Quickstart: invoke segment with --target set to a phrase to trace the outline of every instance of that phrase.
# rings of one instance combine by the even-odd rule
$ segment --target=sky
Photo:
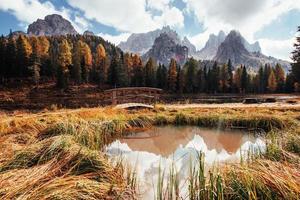
[[[71,21],[76,30],[80,33],[89,30],[111,42],[116,44],[127,39],[133,33],[141,33],[151,31],[162,27],[168,25],[179,33],[182,37],[187,36],[194,45],[200,50],[205,44],[210,34],[216,34],[221,30],[228,32],[231,30],[237,30],[250,42],[259,41],[264,54],[287,60],[290,60],[290,53],[293,49],[293,44],[295,40],[297,26],[300,26],[300,0],[0,0],[0,33],[5,35],[9,33],[10,29],[14,31],[21,30],[26,32],[27,26],[39,18],[42,19],[47,15],[56,13]]]

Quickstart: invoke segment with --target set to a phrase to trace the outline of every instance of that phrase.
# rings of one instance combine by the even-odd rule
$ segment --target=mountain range
[[[172,57],[180,64],[184,64],[189,57],[193,57],[200,60],[210,60],[217,61],[221,63],[225,63],[230,59],[235,66],[242,64],[257,69],[261,65],[268,63],[272,65],[279,63],[284,67],[286,71],[290,68],[290,62],[285,61],[268,56],[266,56],[261,52],[261,48],[258,42],[251,44],[236,30],[231,31],[227,36],[223,31],[220,31],[218,35],[211,34],[205,45],[201,50],[197,51],[196,47],[191,43],[187,37],[181,38],[177,32],[173,30],[168,26],[166,26],[161,29],[159,29],[145,33],[133,34],[126,41],[119,44],[118,47],[124,51],[141,55],[144,61],[151,57],[155,59],[158,62],[168,65]],[[27,34],[32,35],[55,35],[78,34],[77,32],[70,22],[59,15],[54,14],[46,16],[44,19],[39,19],[28,26]],[[91,31],[86,31],[83,35],[94,35]]]

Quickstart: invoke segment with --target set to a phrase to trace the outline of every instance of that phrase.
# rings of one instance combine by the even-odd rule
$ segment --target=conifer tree
[[[235,70],[234,77],[234,84],[236,89],[236,93],[237,92],[241,93],[242,92],[242,88],[241,83],[242,75],[243,67],[241,67],[243,66],[239,67]]]
[[[9,78],[18,76],[17,75],[16,70],[17,72],[16,65],[16,43],[14,38],[11,32],[9,35],[8,42],[6,47],[5,56],[7,76]]]
[[[64,88],[64,89],[68,87],[69,79],[69,68],[72,63],[72,57],[71,48],[67,40],[65,39],[63,39],[61,43],[59,45],[57,60],[57,66],[58,64],[57,71],[57,86],[60,88]]]
[[[248,88],[248,75],[247,70],[245,66],[242,67],[241,83],[241,87],[242,93],[246,93]]]
[[[124,58],[124,64],[125,70],[127,74],[127,76],[126,76],[128,80],[126,81],[128,81],[128,85],[130,85],[132,76],[133,76],[132,71],[133,63],[133,59],[131,54],[127,53],[125,53]]]
[[[5,56],[6,44],[6,40],[3,35],[0,38],[0,84],[4,82],[4,78],[7,77],[7,70],[5,57],[6,55]]]
[[[182,94],[184,90],[185,84],[185,77],[184,70],[180,68],[182,67],[178,66],[177,69],[177,92],[178,90],[179,94]]]
[[[171,59],[170,66],[169,64],[168,79],[168,88],[170,92],[176,92],[177,80],[177,64],[175,60],[176,59]]]
[[[119,64],[119,84],[121,87],[125,87],[129,85],[129,83],[128,74],[126,69],[125,60],[123,52],[121,52],[121,54]]]
[[[17,64],[16,68],[16,72],[18,77],[26,77],[30,76],[30,71],[29,67],[30,61],[30,56],[32,52],[32,48],[28,40],[24,35],[20,35],[17,40],[16,43],[17,50],[16,57],[17,62],[15,63]]]
[[[213,66],[211,70],[210,68],[208,75],[209,83],[207,83],[211,86],[209,86],[210,90],[210,92],[215,93],[218,91],[218,87],[219,83],[218,81],[219,73],[218,63],[215,61]]]
[[[31,76],[33,80],[36,85],[39,83],[40,77],[41,58],[41,50],[40,48],[38,39],[35,37],[31,37],[32,53],[30,57],[30,63],[29,68]]]
[[[260,66],[258,73],[258,89],[257,89],[259,93],[264,93],[265,91],[264,83],[265,85],[264,76],[264,71],[263,66]]]
[[[231,60],[229,59],[227,64],[228,78],[228,86],[229,84],[228,92],[231,92],[233,87],[233,68]]]
[[[101,86],[107,82],[108,72],[107,62],[107,58],[106,51],[103,45],[102,44],[98,44],[100,45],[97,45],[95,56],[95,67],[94,65],[95,73],[95,79],[99,84],[99,86]]]
[[[119,86],[120,78],[120,63],[119,55],[117,53],[116,49],[114,48],[112,53],[112,58],[109,69],[108,70],[108,83],[115,88]]]
[[[145,86],[150,87],[155,87],[156,83],[155,70],[156,72],[154,62],[155,61],[151,58],[149,58],[149,59],[145,66]]]
[[[195,91],[196,87],[196,75],[197,61],[195,59],[191,58],[186,62],[185,66],[186,70],[186,78],[185,76],[186,83],[185,88],[186,86],[186,91],[189,93],[193,93]]]
[[[225,63],[224,66],[223,64],[220,70],[219,81],[219,91],[223,93],[226,93],[230,87],[230,77],[227,66]]]
[[[277,63],[275,67],[275,71],[274,73],[276,77],[277,87],[277,91],[280,92],[284,92],[285,82],[285,73],[281,65]]]
[[[141,58],[137,55],[134,55],[132,58],[132,73],[131,82],[131,86],[139,87],[144,86],[144,71],[142,62]]]
[[[296,39],[296,43],[294,45],[295,50],[292,53],[292,59],[294,62],[292,65],[292,76],[293,76],[295,81],[299,83],[298,84],[300,83],[300,37],[299,35]],[[300,25],[298,28],[298,32],[300,33]]]
[[[268,80],[268,89],[270,93],[271,91],[271,93],[276,91],[277,87],[277,84],[275,75],[273,70],[271,70]]]

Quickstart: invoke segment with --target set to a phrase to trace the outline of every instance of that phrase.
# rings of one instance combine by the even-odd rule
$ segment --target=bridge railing
[[[147,87],[128,87],[126,88],[117,88],[104,91],[106,101],[110,102],[113,105],[128,103],[141,103],[152,104],[158,101],[162,92],[162,89]]]

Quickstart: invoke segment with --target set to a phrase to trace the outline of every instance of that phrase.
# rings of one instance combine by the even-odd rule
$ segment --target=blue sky
[[[154,30],[162,27],[168,25],[174,29],[182,36],[186,36],[195,44],[198,49],[202,48],[211,33],[217,33],[221,30],[228,32],[233,29],[239,30],[244,37],[251,42],[259,41],[264,54],[288,60],[290,55],[289,52],[293,49],[292,45],[295,37],[297,28],[300,24],[300,0],[199,0],[12,0],[0,0],[0,34],[8,34],[10,29],[26,31],[27,26],[38,18],[44,18],[46,15],[54,13],[60,14],[67,19],[71,21],[77,31],[81,33],[85,30],[90,30],[108,40],[117,44],[121,41],[126,40],[131,33],[139,33]]]

